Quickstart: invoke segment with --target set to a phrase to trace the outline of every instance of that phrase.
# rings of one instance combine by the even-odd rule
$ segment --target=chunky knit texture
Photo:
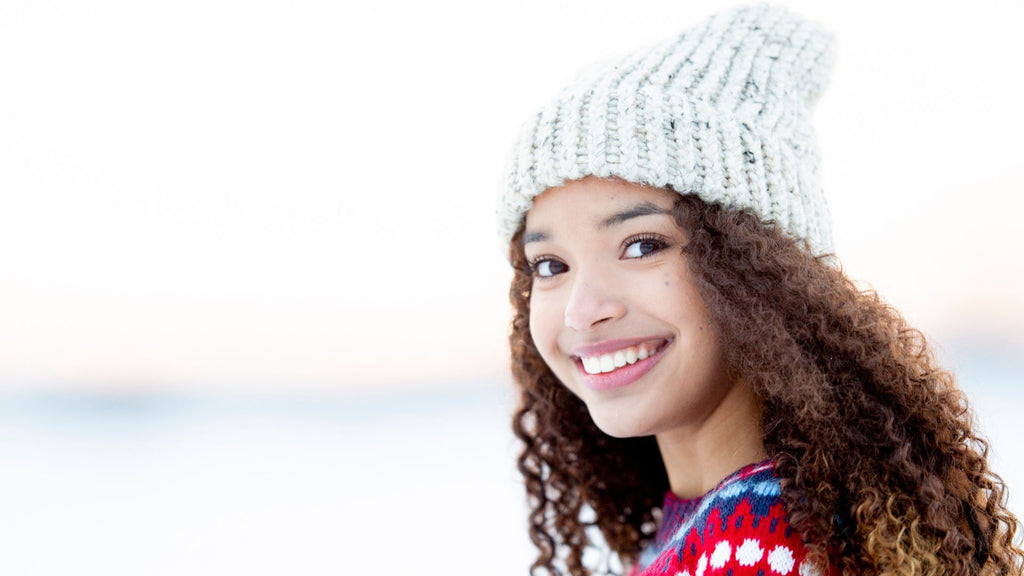
[[[590,175],[668,188],[732,208],[749,208],[766,220],[773,220],[795,238],[807,240],[814,254],[832,253],[829,215],[818,177],[818,158],[810,119],[812,106],[826,85],[832,58],[832,38],[817,27],[776,7],[760,5],[720,14],[668,42],[625,58],[589,80],[570,87],[526,123],[514,151],[510,173],[499,209],[500,229],[507,244],[522,222],[535,197],[547,189]]]
[[[699,498],[683,501],[669,492],[664,501],[662,523],[651,546],[643,552],[640,561],[633,569],[631,576],[714,576],[830,576],[838,573],[834,568],[824,569],[810,561],[799,534],[790,528],[778,478],[775,474],[773,462],[769,461],[747,466],[724,480],[713,490]]]

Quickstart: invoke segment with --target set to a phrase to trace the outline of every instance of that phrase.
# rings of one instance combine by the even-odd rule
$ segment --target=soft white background
[[[57,574],[74,567],[110,574],[165,573],[339,573],[394,562],[421,574],[524,573],[526,545],[504,417],[511,403],[505,388],[506,268],[492,217],[508,147],[522,121],[584,67],[665,38],[732,3],[709,1],[321,2],[1,0],[0,5],[0,400],[0,509],[5,510],[3,573]],[[1014,407],[1024,351],[1024,247],[1018,222],[1024,182],[1019,67],[1022,7],[1016,2],[830,2],[802,0],[787,5],[833,31],[839,41],[837,66],[816,118],[840,257],[851,276],[867,281],[930,335],[949,364],[962,369],[1012,488],[1024,482]],[[480,570],[458,560],[507,552],[510,562]]]

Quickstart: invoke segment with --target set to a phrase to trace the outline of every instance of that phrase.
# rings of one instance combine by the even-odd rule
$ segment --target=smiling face
[[[537,197],[526,218],[523,244],[534,277],[530,300],[530,333],[541,355],[558,379],[585,403],[596,425],[609,435],[623,437],[680,434],[690,438],[714,430],[716,434],[727,432],[722,411],[728,411],[737,384],[724,363],[718,333],[696,288],[686,258],[680,253],[688,238],[676,225],[672,213],[676,193],[619,181],[589,177],[547,191]]]

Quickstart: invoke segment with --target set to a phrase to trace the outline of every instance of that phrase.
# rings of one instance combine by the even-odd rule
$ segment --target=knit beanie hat
[[[730,208],[748,208],[765,220],[772,220],[794,238],[806,240],[816,256],[833,251],[828,211],[818,175],[818,158],[810,120],[811,108],[826,85],[832,58],[832,37],[816,26],[774,6],[760,5],[720,14],[662,44],[627,57],[566,91],[540,111],[525,125],[514,150],[509,177],[499,205],[500,230],[506,245],[520,226],[535,197],[547,189],[590,175],[667,188]]]

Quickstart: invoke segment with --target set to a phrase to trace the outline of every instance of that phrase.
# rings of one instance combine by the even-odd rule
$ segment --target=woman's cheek
[[[550,309],[550,303],[542,296],[534,292],[531,296],[529,321],[531,336],[536,347],[541,351],[542,355],[546,355],[546,349],[548,345],[548,341],[551,337],[550,320],[551,314]]]
[[[561,307],[557,293],[535,292],[531,295],[530,331],[533,342],[545,363],[554,371],[558,371],[557,360],[559,355],[557,342],[560,331],[564,323],[564,307]]]

